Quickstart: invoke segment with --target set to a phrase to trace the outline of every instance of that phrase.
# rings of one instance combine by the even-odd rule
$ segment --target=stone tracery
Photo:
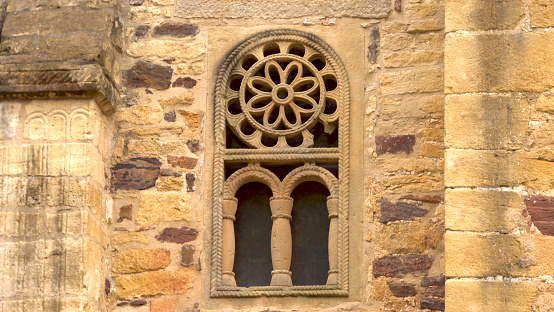
[[[349,171],[348,82],[343,65],[331,48],[317,37],[297,31],[282,30],[264,33],[250,38],[232,52],[222,67],[216,86],[215,107],[214,201],[213,220],[213,263],[212,296],[285,296],[290,295],[343,296],[348,294],[348,191]],[[290,267],[292,250],[291,215],[294,200],[290,195],[297,186],[308,181],[321,182],[331,193],[327,200],[329,223],[328,247],[329,269],[326,285],[296,286],[292,284]],[[271,255],[273,264],[271,285],[245,288],[237,287],[234,276],[235,247],[234,224],[239,203],[234,193],[243,185],[251,182],[260,182],[268,186],[274,195],[268,200],[272,215]],[[333,147],[320,148],[314,142],[314,132],[318,123],[327,135],[338,132],[338,143]],[[292,166],[291,170],[281,181],[267,165]],[[228,145],[225,138],[228,128],[247,148],[237,148]],[[225,178],[225,170],[230,164],[244,166]],[[338,168],[338,178],[321,165]]]

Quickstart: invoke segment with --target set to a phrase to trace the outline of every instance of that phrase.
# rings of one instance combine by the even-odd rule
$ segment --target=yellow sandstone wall
[[[446,97],[445,119],[446,137],[445,194],[446,210],[446,311],[550,311],[554,306],[554,293],[551,285],[554,263],[550,254],[554,245],[552,221],[552,160],[552,123],[550,91],[554,85],[552,78],[553,42],[548,27],[554,26],[553,1],[446,1],[445,87]]]

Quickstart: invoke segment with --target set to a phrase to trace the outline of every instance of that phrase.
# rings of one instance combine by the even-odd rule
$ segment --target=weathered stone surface
[[[173,5],[175,4],[175,0],[152,0],[152,3],[155,5],[166,6]]]
[[[142,125],[147,124],[154,124],[159,122],[162,120],[162,116],[163,110],[159,104],[150,104],[146,105],[135,105],[129,108],[116,112],[116,121],[122,121],[129,122],[129,123]]]
[[[149,139],[130,139],[128,145],[128,151],[129,155],[150,155],[154,156],[168,154],[168,153],[179,154],[186,154],[186,149],[183,143],[174,141],[166,142],[161,140]]]
[[[272,19],[295,18],[307,16],[348,17],[357,17],[370,18],[385,17],[392,7],[390,1],[378,0],[369,2],[360,0],[345,0],[338,2],[330,2],[323,0],[297,1],[298,0],[257,0],[253,1],[237,0],[223,2],[215,0],[176,0],[176,16],[191,18],[254,18]]]
[[[185,177],[186,181],[186,184],[187,192],[193,192],[195,189],[195,182],[196,178],[195,174],[189,173],[187,173]]]
[[[159,179],[158,178],[156,185],[157,189],[160,191],[179,191],[183,188],[184,182],[183,178],[179,177],[163,177]]]
[[[195,79],[188,77],[180,77],[174,81],[172,85],[173,88],[178,87],[182,87],[190,89],[196,86],[197,82]]]
[[[161,37],[166,36],[178,38],[192,37],[196,36],[199,32],[199,26],[185,23],[170,21],[169,22],[165,22],[154,27],[152,34],[153,37]]]
[[[434,4],[430,3],[413,3],[415,4],[405,5],[403,15],[409,17],[420,18],[433,16],[436,12],[437,8]]]
[[[412,67],[416,66],[431,65],[435,65],[443,63],[444,53],[440,51],[426,50],[417,50],[419,51],[401,52],[392,52],[384,53],[383,58],[385,67],[392,68]]]
[[[425,112],[430,114],[435,113],[442,113],[444,112],[445,104],[445,99],[444,95],[434,95],[429,97],[425,97],[420,100],[420,109]]]
[[[382,155],[388,153],[395,154],[403,152],[407,154],[412,152],[417,138],[413,135],[399,135],[397,136],[376,136],[375,139],[376,147],[376,151],[378,155]]]
[[[144,39],[148,37],[150,26],[148,25],[140,25],[136,27],[131,38],[131,42],[135,42],[141,39]]]
[[[520,0],[510,1],[500,1],[496,0],[483,2],[478,0],[455,0],[446,2],[445,13],[446,32],[450,32],[460,30],[492,30],[496,29],[500,30],[509,29],[513,29],[519,22],[525,13],[525,6],[524,1]]]
[[[531,0],[529,7],[529,11],[531,15],[531,25],[537,27],[550,27],[554,26],[554,3],[550,0]]]
[[[182,246],[181,253],[181,265],[188,266],[190,266],[194,264],[194,255],[195,249],[194,245],[187,244]]]
[[[129,0],[130,5],[135,6],[139,6],[143,4],[144,2],[144,0]]]
[[[445,311],[445,300],[443,299],[421,297],[420,300],[420,305],[422,309],[429,309],[434,310]]]
[[[133,213],[132,204],[128,204],[121,207],[120,206],[118,222],[122,222],[124,219],[131,220],[132,222]]]
[[[187,147],[188,147],[191,152],[196,154],[200,149],[200,141],[198,140],[190,140],[186,142]]]
[[[390,290],[395,297],[404,297],[415,296],[417,293],[417,289],[416,291],[415,285],[405,284],[407,283],[388,282],[388,286]]]
[[[370,33],[369,39],[368,54],[368,61],[374,65],[377,61],[377,57],[379,54],[379,50],[380,36],[379,27],[375,26],[371,28]]]
[[[441,68],[437,69],[433,68],[431,69],[418,69],[408,70],[390,73],[383,73],[379,76],[380,86],[380,93],[385,95],[394,94],[403,94],[418,93],[442,91],[444,87],[444,70]]]
[[[167,242],[183,244],[184,243],[196,240],[198,234],[198,230],[186,227],[181,228],[165,228],[160,234],[156,236],[156,239],[161,242]]]
[[[525,204],[528,212],[534,225],[538,228],[540,232],[544,235],[554,236],[554,198],[545,196],[531,196],[525,199]]]
[[[494,190],[464,189],[447,189],[445,192],[445,199],[446,209],[445,213],[446,227],[448,229],[459,231],[486,232],[494,232],[511,233],[523,222],[522,217],[522,200],[521,196],[518,192]]]
[[[436,286],[432,286],[427,288],[424,293],[424,296],[435,297],[445,298],[445,285],[438,285]]]
[[[412,220],[413,218],[420,217],[424,216],[428,211],[416,205],[411,203],[399,202],[393,203],[385,199],[379,200],[381,209],[381,215],[379,218],[379,222],[386,223],[391,221],[408,220]]]
[[[201,119],[201,115],[196,113],[191,112],[186,110],[183,110],[179,113],[183,116],[185,125],[191,130],[197,130],[199,126]]]
[[[376,238],[379,246],[391,254],[410,253],[422,253],[429,249],[435,249],[440,241],[442,240],[444,233],[444,223],[426,224],[419,222],[400,222],[383,225],[378,225],[377,227]]]
[[[525,91],[534,92],[542,92],[550,90],[554,85],[554,60],[551,56],[551,52],[554,48],[554,32],[543,32],[531,33],[521,32],[510,34],[506,33],[498,34],[483,33],[479,34],[456,33],[446,35],[445,58],[445,92],[450,93],[491,92]]]
[[[129,88],[138,88],[142,87],[151,88],[159,90],[164,90],[170,87],[173,70],[170,66],[164,66],[153,64],[143,61],[138,61],[131,69],[123,71],[123,77],[125,86]]]
[[[22,104],[10,102],[0,102],[0,139],[11,139],[15,136],[17,128],[19,124],[19,115]]]
[[[451,277],[480,277],[495,276],[499,275],[504,276],[519,276],[518,272],[521,260],[525,254],[523,246],[514,235],[500,234],[486,234],[455,232],[446,232],[445,237],[446,261],[446,276]]]
[[[116,164],[111,170],[112,172],[112,189],[140,190],[149,188],[155,185],[156,181],[158,178],[161,162],[155,158],[148,158],[141,157],[137,158],[132,158],[127,161]]]
[[[127,54],[135,58],[149,56],[155,56],[167,58],[168,57],[178,57],[184,59],[195,59],[203,56],[206,52],[205,44],[201,43],[190,43],[179,41],[157,39],[157,40],[144,41],[132,43],[127,50]]]
[[[406,254],[408,255],[390,256],[386,256],[373,260],[373,276],[376,277],[382,276],[389,277],[401,277],[407,274],[412,274],[417,276],[426,275],[433,262],[433,257],[425,254]]]
[[[140,205],[136,222],[141,226],[154,225],[160,222],[180,220],[192,221],[192,208],[190,203],[186,197],[179,192],[164,192],[160,193],[152,192],[145,192],[141,194],[140,201]]]
[[[444,158],[444,154],[445,148],[443,144],[441,143],[432,143],[429,142],[421,144],[420,149],[418,155],[433,158]]]
[[[144,245],[148,245],[149,244],[148,240],[145,235],[144,232],[127,232],[129,233],[116,234],[111,236],[110,241],[111,239],[111,244],[116,246],[121,245],[123,245],[131,243],[136,243]]]
[[[444,27],[444,23],[442,20],[436,19],[425,19],[421,20],[416,20],[411,24],[408,27],[407,32],[410,33],[420,33],[432,31],[438,31],[443,29]]]
[[[175,122],[176,120],[176,115],[175,111],[164,112],[164,120],[168,122]]]
[[[545,95],[543,94],[538,97],[535,108],[538,111],[550,113],[554,113],[554,96],[552,95]]]
[[[142,306],[147,304],[147,301],[143,300],[135,300],[131,302],[130,305],[135,307],[138,306]]]
[[[195,97],[194,93],[188,90],[187,89],[186,91],[177,96],[165,98],[161,98],[160,100],[160,104],[164,106],[172,106],[189,105],[193,104]]]
[[[526,312],[530,311],[534,300],[537,294],[537,287],[534,282],[512,282],[463,280],[450,280],[446,282],[446,296],[448,303],[449,312],[485,311],[490,312],[502,312],[506,311],[515,312]]]
[[[445,283],[445,276],[443,275],[439,276],[431,277],[423,277],[421,281],[421,286],[425,287],[432,286],[437,286],[444,285]]]
[[[392,50],[394,51],[408,48],[415,44],[415,38],[413,34],[401,33],[382,33],[380,42],[381,44],[381,49],[388,50]]]
[[[171,312],[176,311],[177,307],[177,303],[176,299],[170,298],[154,298],[154,299],[150,301],[150,312]]]
[[[406,195],[401,197],[400,199],[412,200],[417,201],[427,202],[434,203],[439,203],[443,201],[443,199],[441,196],[437,195],[415,195],[409,194],[411,195]]]
[[[196,158],[187,157],[183,156],[176,156],[168,155],[167,158],[168,163],[173,166],[188,169],[194,169],[198,163],[198,159]]]
[[[166,249],[162,248],[156,249],[132,249],[116,253],[112,260],[112,268],[115,273],[135,273],[147,271],[152,271],[166,268],[171,262],[170,252]]]
[[[530,105],[525,95],[455,95],[446,97],[446,107],[445,122],[448,126],[445,141],[449,147],[471,149],[521,149],[529,127]]]
[[[118,298],[122,299],[140,296],[153,296],[161,294],[178,294],[185,293],[192,287],[193,277],[192,271],[187,269],[183,269],[175,272],[166,271],[148,272],[130,276],[118,277],[116,280],[116,289]]]

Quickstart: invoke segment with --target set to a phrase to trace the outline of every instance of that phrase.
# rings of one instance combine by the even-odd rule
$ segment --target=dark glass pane
[[[238,287],[261,286],[269,286],[271,279],[272,264],[271,257],[271,232],[272,226],[271,213],[269,203],[269,199],[272,195],[271,190],[266,186],[260,183],[248,183],[241,187],[235,195],[238,200],[238,207],[236,215],[235,228],[236,253],[234,267],[235,277]]]
[[[329,267],[328,258],[328,241],[329,223],[327,207],[326,203],[329,193],[326,187],[319,183],[313,182],[305,182],[296,187],[291,196],[294,198],[294,202],[291,225],[293,241],[293,247],[291,268],[293,285],[322,285],[326,284]]]

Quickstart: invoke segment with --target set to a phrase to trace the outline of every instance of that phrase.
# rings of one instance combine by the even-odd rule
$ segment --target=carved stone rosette
[[[349,181],[349,84],[345,69],[335,52],[317,36],[293,30],[278,30],[263,33],[247,39],[228,56],[219,73],[215,93],[215,124],[213,206],[212,263],[211,297],[299,296],[348,296],[348,225]],[[292,283],[290,267],[292,254],[291,217],[294,200],[291,195],[296,186],[309,181],[321,183],[329,190],[330,195],[327,200],[329,223],[328,249],[329,271],[326,285],[296,286]],[[237,287],[233,271],[235,256],[234,220],[237,209],[240,205],[235,195],[240,186],[251,182],[259,182],[268,186],[274,195],[269,200],[272,217],[271,254],[273,266],[271,282],[269,286]],[[328,135],[337,135],[337,144],[320,147],[315,135],[317,126]],[[281,180],[268,168],[269,166],[284,165],[294,168]],[[242,167],[226,178],[225,171],[229,165]],[[322,166],[338,166],[338,178]],[[239,146],[228,143],[230,133],[240,142]]]

